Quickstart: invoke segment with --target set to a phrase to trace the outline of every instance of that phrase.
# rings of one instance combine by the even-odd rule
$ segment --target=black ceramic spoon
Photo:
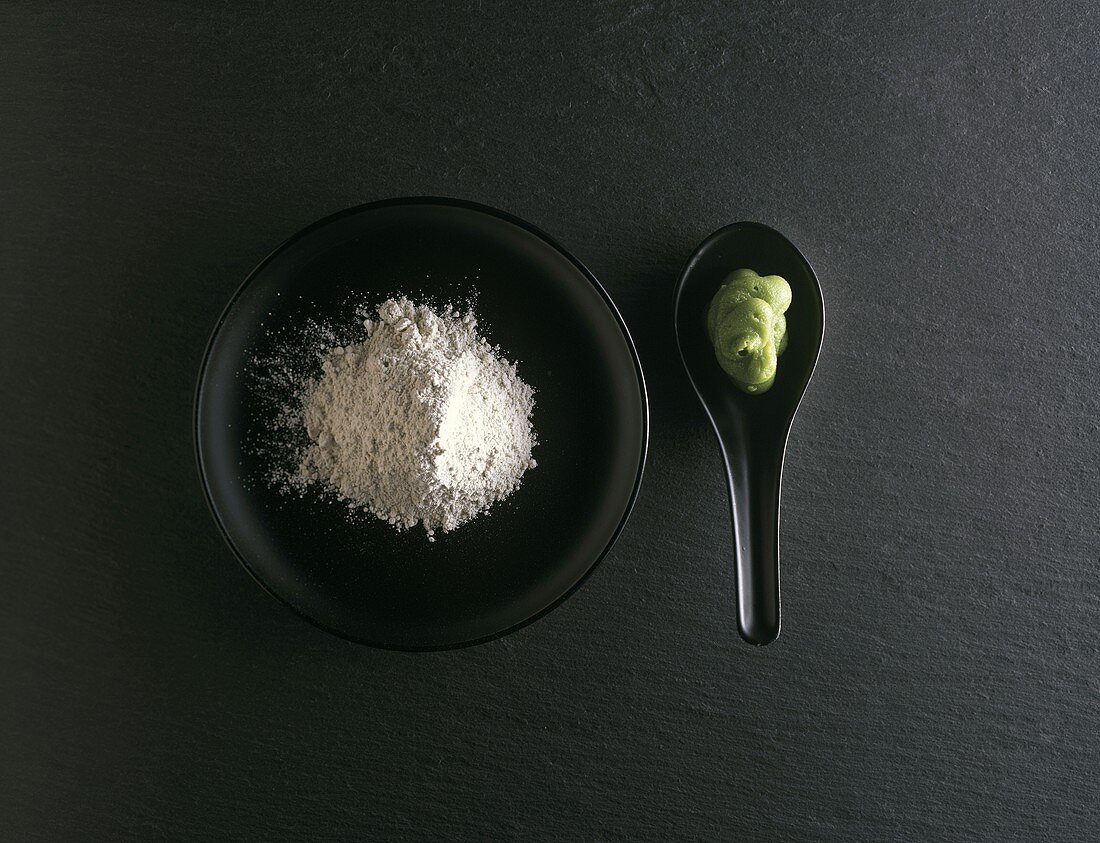
[[[824,305],[819,283],[807,260],[782,234],[758,222],[740,222],[721,228],[705,240],[689,259],[679,279],[675,300],[675,325],[682,360],[696,392],[715,429],[725,461],[730,491],[735,554],[739,633],[748,643],[759,645],[771,643],[780,633],[779,522],[781,479],[785,448],[791,424],[818,359],[824,331]],[[779,359],[775,383],[766,393],[751,395],[741,391],[718,364],[706,330],[705,315],[708,304],[723,280],[731,271],[745,267],[764,275],[779,274],[789,281],[793,295],[787,318],[789,345]]]

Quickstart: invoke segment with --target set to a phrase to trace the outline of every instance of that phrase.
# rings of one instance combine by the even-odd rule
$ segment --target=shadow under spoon
[[[824,334],[824,305],[820,285],[812,268],[795,246],[776,230],[756,222],[737,222],[714,232],[697,248],[682,271],[675,294],[675,327],[682,360],[695,390],[716,432],[726,467],[731,504],[736,577],[738,631],[744,640],[755,645],[769,644],[780,634],[779,520],[782,467],[790,427],[816,365]],[[779,359],[775,383],[767,392],[751,395],[741,391],[719,365],[707,333],[705,315],[709,303],[726,276],[738,268],[749,268],[762,275],[779,274],[789,282],[793,299],[787,314],[788,347]]]

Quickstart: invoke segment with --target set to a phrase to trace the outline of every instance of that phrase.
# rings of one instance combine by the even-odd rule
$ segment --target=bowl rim
[[[599,566],[619,538],[637,502],[643,477],[649,442],[649,406],[647,389],[639,355],[627,325],[611,297],[588,267],[542,229],[510,213],[473,201],[450,197],[421,195],[388,198],[355,205],[328,215],[306,226],[284,240],[261,260],[246,276],[220,312],[205,345],[195,385],[192,406],[192,434],[195,462],[205,502],[224,541],[242,567],[263,590],[310,624],[339,638],[381,650],[409,652],[433,652],[462,649],[485,643],[511,634],[535,622],[559,606],[577,591]],[[264,268],[288,248],[314,231],[346,217],[383,208],[409,205],[423,205],[453,207],[488,215],[517,226],[544,242],[571,263],[598,293],[617,324],[629,351],[638,383],[641,441],[634,481],[621,518],[605,544],[576,582],[546,606],[503,630],[468,640],[440,645],[396,645],[351,635],[331,627],[303,611],[270,587],[252,567],[233,541],[216,506],[204,464],[200,430],[204,385],[213,348],[223,326],[242,295]]]

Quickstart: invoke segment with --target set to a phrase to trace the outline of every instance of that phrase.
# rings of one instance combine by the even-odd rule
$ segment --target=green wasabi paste
[[[767,391],[774,382],[778,357],[786,349],[788,340],[785,314],[791,303],[792,293],[788,282],[779,275],[760,276],[755,271],[743,268],[735,271],[726,278],[709,305],[706,317],[708,335],[714,347],[717,360],[739,388],[752,395]]]

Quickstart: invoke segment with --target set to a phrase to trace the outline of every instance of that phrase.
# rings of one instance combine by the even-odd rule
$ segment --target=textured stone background
[[[1097,839],[1100,835],[1100,570],[1097,376],[1100,18],[1094,3],[813,2],[477,3],[109,4],[6,4],[0,8],[0,466],[0,824],[11,839],[299,838],[816,839]],[[545,228],[587,263],[616,299],[638,343],[652,396],[651,454],[640,502],[613,553],[572,600],[516,635],[462,652],[404,656],[355,647],[308,626],[255,587],[223,544],[201,498],[190,435],[193,384],[209,328],[244,274],[280,240],[322,215],[362,201],[403,194],[448,194],[499,206]],[[789,444],[783,519],[784,636],[761,651],[739,644],[733,624],[727,504],[716,443],[679,367],[671,326],[671,291],[681,262],[710,230],[746,217],[784,230],[817,266],[829,308],[825,351]]]

